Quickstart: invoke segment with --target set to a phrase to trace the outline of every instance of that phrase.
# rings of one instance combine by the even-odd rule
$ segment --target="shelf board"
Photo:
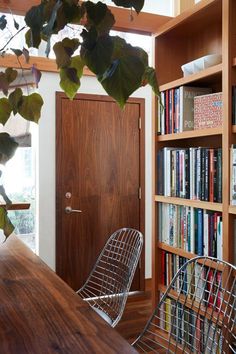
[[[157,195],[155,195],[155,200],[156,202],[160,202],[172,204],[187,206],[204,209],[223,212],[222,211],[222,204],[220,203],[207,202],[203,201],[196,200],[192,200],[181,198],[173,197],[169,197]]]
[[[171,246],[167,244],[162,242],[158,242],[157,246],[161,249],[168,252],[178,255],[185,258],[191,259],[197,257],[197,255],[193,253],[191,253],[180,248],[174,247]]]
[[[197,138],[206,136],[221,135],[223,130],[222,127],[218,127],[216,128],[212,128],[197,130],[187,131],[180,133],[169,134],[161,135],[156,135],[156,141],[160,142],[161,141],[165,141],[176,140],[192,138]],[[236,131],[236,125],[235,127],[235,133]]]
[[[218,74],[221,74],[222,72],[222,63],[219,64],[214,66],[213,66],[199,72],[173,81],[166,84],[164,84],[159,87],[160,91],[164,91],[169,89],[181,86],[197,81],[202,80],[206,78],[212,77]]]
[[[30,208],[30,203],[13,203],[9,205],[4,204],[0,204],[0,207],[6,207],[7,210],[26,210]]]
[[[199,23],[203,22],[203,12],[209,14],[209,11],[212,15],[214,9],[212,8],[209,9],[209,6],[213,5],[214,8],[215,6],[215,0],[204,0],[196,4],[188,10],[185,11],[168,22],[159,28],[157,32],[153,35],[158,36],[159,36],[164,34],[172,30],[176,29],[176,27],[180,27],[183,25],[187,26],[191,24],[192,24],[193,19]],[[216,9],[215,8],[214,17],[220,10],[220,5],[219,3]]]
[[[236,67],[236,57],[234,57],[232,62],[232,66],[235,67]]]
[[[235,133],[236,133],[236,125],[232,125],[232,132]]]
[[[197,257],[198,257],[198,255],[184,250],[180,248],[174,247],[162,242],[158,242],[157,245],[158,248],[162,250],[173,254],[178,255],[185,258],[190,259]],[[200,258],[199,263],[200,263],[213,268],[216,269],[223,270],[222,265],[220,264],[212,264],[212,262],[211,261],[201,260]]]
[[[236,214],[236,206],[232,205],[230,205],[228,209],[228,212],[231,214]]]

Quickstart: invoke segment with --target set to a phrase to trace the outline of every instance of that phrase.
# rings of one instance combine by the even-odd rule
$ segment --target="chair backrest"
[[[144,330],[138,338],[133,344],[139,352],[166,353],[202,353],[223,354],[236,353],[235,343],[236,339],[236,267],[226,262],[215,259],[211,257],[197,257],[186,262],[179,270],[173,278],[168,288],[162,297],[154,313],[151,317]]]
[[[130,228],[122,228],[111,235],[106,243],[93,268],[87,280],[82,288],[78,292],[84,299],[89,300],[89,304],[98,312],[101,312],[110,318],[110,323],[113,327],[117,324],[121,317],[124,309],[128,294],[141,253],[143,242],[143,237],[140,231]]]

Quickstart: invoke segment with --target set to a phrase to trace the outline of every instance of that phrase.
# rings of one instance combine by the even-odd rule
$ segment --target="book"
[[[206,94],[212,92],[211,88],[197,87],[182,86],[179,88],[180,92],[180,132],[193,130],[194,128],[194,97]]]
[[[219,93],[215,93],[204,95],[194,97],[194,130],[199,129],[214,128],[222,126],[223,113],[222,110],[223,106],[222,97],[222,92],[217,92]]]

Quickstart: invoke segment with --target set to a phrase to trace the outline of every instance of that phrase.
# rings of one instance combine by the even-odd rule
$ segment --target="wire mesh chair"
[[[181,267],[173,278],[168,288],[162,297],[156,309],[146,325],[143,331],[133,344],[136,349],[141,353],[200,353],[225,354],[236,353],[236,349],[235,345],[236,339],[236,267],[226,262],[215,259],[211,257],[197,257],[188,261]]]
[[[118,323],[124,310],[128,294],[141,253],[143,242],[143,238],[142,233],[134,229],[128,228],[123,228],[113,233],[107,241],[94,266],[88,278],[83,286],[77,292],[80,296],[92,306],[95,311],[100,315],[113,327]]]

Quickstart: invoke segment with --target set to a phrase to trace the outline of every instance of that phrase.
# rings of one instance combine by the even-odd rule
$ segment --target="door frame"
[[[141,198],[139,201],[140,205],[139,212],[140,228],[138,229],[142,232],[144,239],[143,249],[141,255],[139,263],[140,273],[140,291],[145,291],[145,98],[129,98],[126,103],[135,104],[139,104],[139,113],[140,117],[139,130],[139,139],[140,143],[139,156],[140,171],[139,172],[141,192]],[[60,143],[60,134],[62,127],[61,125],[62,119],[61,101],[64,99],[70,99],[62,92],[56,91],[56,147],[55,151],[56,171],[56,218],[56,243],[55,247],[56,253],[55,257],[56,261],[56,273],[59,256],[59,252],[60,248],[58,240],[59,230],[61,230],[62,211],[61,204],[61,197],[59,192],[60,190],[60,181],[58,177],[60,172],[59,170],[57,158],[57,150]],[[94,101],[116,102],[113,98],[105,95],[89,94],[82,94],[77,94],[73,99],[84,99]]]

